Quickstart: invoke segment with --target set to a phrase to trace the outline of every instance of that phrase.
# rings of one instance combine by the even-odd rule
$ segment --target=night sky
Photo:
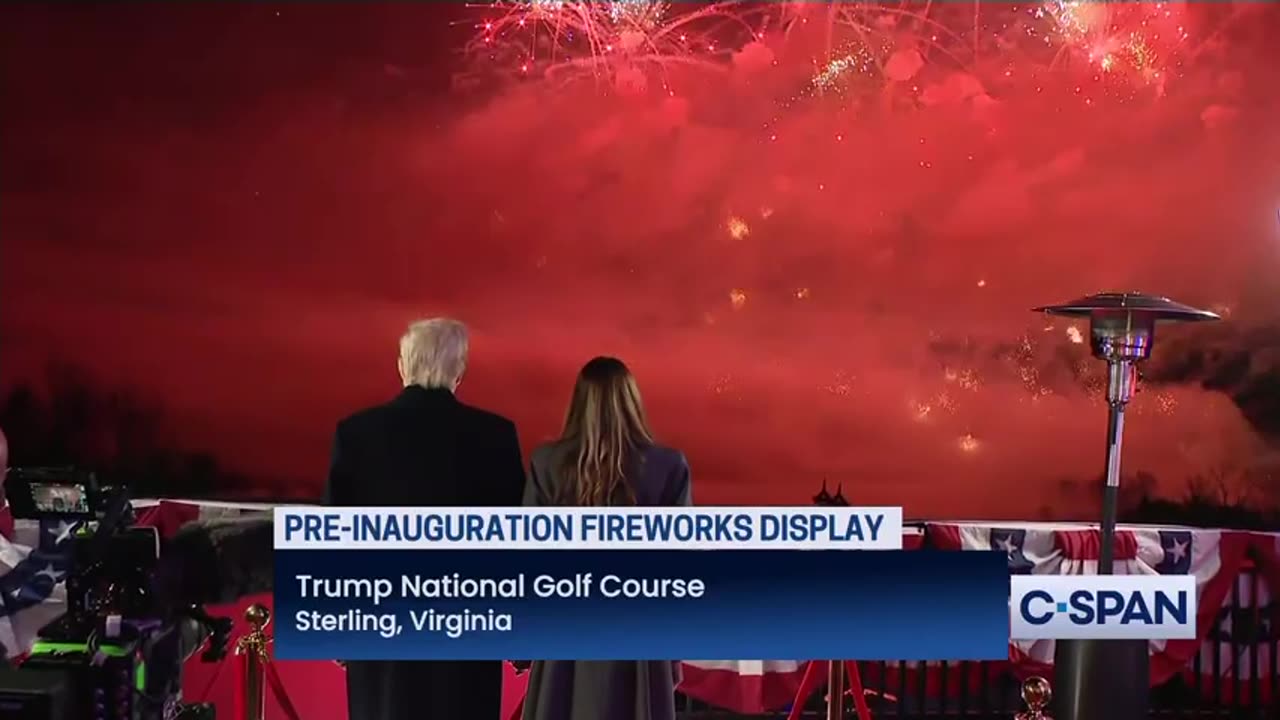
[[[1223,312],[1226,323],[1162,332],[1130,424],[1125,467],[1154,473],[1173,495],[1193,473],[1238,474],[1274,466],[1280,414],[1275,382],[1280,336],[1280,49],[1275,11],[1262,5],[1174,6],[1182,45],[1127,17],[1099,33],[1149,32],[1157,66],[1115,47],[1118,66],[1103,69],[1082,43],[1049,57],[1027,40],[1025,11],[990,2],[982,23],[989,41],[965,74],[934,58],[918,71],[903,59],[903,29],[883,73],[852,69],[816,91],[818,41],[802,22],[698,67],[673,61],[591,78],[588,71],[523,72],[506,57],[462,53],[484,11],[444,5],[169,4],[158,6],[0,10],[0,384],[37,379],[51,361],[83,366],[106,387],[127,387],[160,403],[186,446],[210,449],[224,464],[267,477],[296,479],[300,496],[319,490],[338,418],[397,392],[396,338],[410,319],[446,313],[473,327],[472,363],[459,396],[514,418],[527,449],[555,434],[577,369],[594,354],[617,354],[634,368],[660,437],[689,455],[698,503],[806,503],[826,476],[858,504],[904,504],[912,517],[1073,517],[1091,501],[1062,493],[1062,479],[1089,480],[1100,471],[1105,419],[1095,362],[1071,325],[1027,310],[1100,290],[1145,290]],[[501,82],[484,63],[501,63],[522,81]]]

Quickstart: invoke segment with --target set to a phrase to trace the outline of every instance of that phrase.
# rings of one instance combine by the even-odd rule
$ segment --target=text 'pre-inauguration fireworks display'
[[[566,509],[276,508],[276,587],[278,654],[293,659],[499,659],[525,657],[575,659],[824,655],[848,657],[1003,658],[1008,644],[1008,578],[1004,556],[994,553],[939,554],[902,551],[901,508],[773,508],[572,508]],[[724,632],[725,627],[755,627],[754,633]]]

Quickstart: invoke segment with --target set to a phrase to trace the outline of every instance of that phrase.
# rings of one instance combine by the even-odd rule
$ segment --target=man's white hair
[[[463,323],[447,318],[433,318],[412,323],[400,339],[400,366],[406,385],[416,384],[428,388],[442,388],[453,390],[465,372],[469,346],[468,330]]]

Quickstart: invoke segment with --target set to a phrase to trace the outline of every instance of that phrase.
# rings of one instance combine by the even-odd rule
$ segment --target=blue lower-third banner
[[[1005,554],[977,552],[888,551],[474,550],[448,551],[278,550],[275,559],[276,656],[282,659],[411,660],[571,659],[575,660],[732,658],[894,660],[1005,660],[1009,634],[1009,579]]]

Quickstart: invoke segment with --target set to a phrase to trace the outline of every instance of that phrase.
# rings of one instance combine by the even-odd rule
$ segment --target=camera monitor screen
[[[36,511],[40,513],[81,515],[90,513],[89,493],[87,488],[82,484],[56,484],[32,482],[30,486],[32,503]]]
[[[14,518],[26,519],[46,519],[53,518],[93,520],[101,510],[101,489],[93,473],[62,467],[20,467],[11,469],[4,489]]]

